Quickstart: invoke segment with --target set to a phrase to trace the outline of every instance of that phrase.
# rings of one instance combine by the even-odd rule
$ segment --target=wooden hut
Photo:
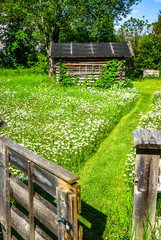
[[[93,75],[97,79],[100,74],[100,70],[102,65],[106,65],[107,62],[112,59],[117,59],[121,61],[128,57],[133,57],[134,55],[130,42],[126,43],[107,43],[52,43],[51,52],[51,57],[53,58],[56,70],[56,78],[58,82],[59,80],[60,70],[60,66],[56,65],[57,62],[65,63],[66,69],[67,70],[66,74],[72,76],[78,76],[80,83],[84,81],[87,75],[91,80]],[[125,70],[120,70],[117,77],[116,82],[120,81],[124,81],[125,77]]]

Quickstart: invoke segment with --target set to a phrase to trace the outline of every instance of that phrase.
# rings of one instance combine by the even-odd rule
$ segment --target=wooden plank
[[[161,193],[161,160],[160,158],[159,165],[159,171],[158,175],[159,173],[158,184],[158,188],[157,192],[160,193]]]
[[[35,193],[34,196],[34,213],[36,218],[43,224],[52,232],[57,236],[58,234],[58,224],[57,219],[58,219],[56,206],[55,207],[46,200],[39,195],[40,194]],[[15,200],[21,204],[22,206],[28,210],[29,210],[29,200],[28,202],[29,196],[28,189],[26,185],[17,178],[13,176],[11,176],[10,180],[11,190],[11,194]]]
[[[160,136],[161,132],[157,130],[149,129],[138,129],[133,131],[133,138],[134,146],[137,147],[136,152],[135,168],[134,193],[133,221],[132,226],[132,233],[134,231],[133,240],[136,238],[142,240],[143,238],[143,229],[146,224],[150,221],[151,227],[149,223],[149,237],[151,233],[151,228],[153,228],[155,224],[156,202],[157,198],[158,184],[159,171],[160,153]],[[136,234],[135,232],[136,228]]]
[[[60,182],[59,178],[58,178],[46,170],[37,165],[38,164],[33,163],[33,174],[34,182],[36,183],[46,191],[54,197],[56,198],[56,187],[59,186],[59,182]],[[27,159],[21,155],[13,151],[10,151],[10,162],[17,168],[27,175],[28,161],[28,159]]]
[[[14,206],[12,204],[11,211],[11,219],[12,227],[26,240],[30,240],[30,228],[29,219],[20,211]],[[35,232],[35,240],[52,240],[46,233],[37,226],[36,225]]]
[[[19,240],[13,235],[12,235],[11,240]]]
[[[68,197],[67,193],[68,191],[63,189],[62,187],[57,187],[56,191],[57,193],[57,210],[58,220],[60,217],[64,217],[67,218],[68,216],[68,210],[67,205],[68,201]],[[58,227],[58,240],[66,240],[66,237],[64,235],[64,230],[66,233],[66,229],[64,224],[60,221],[59,220]]]
[[[9,139],[5,137],[1,137],[1,138],[3,142],[9,149],[10,150],[12,150],[18,153],[22,156],[33,162],[38,166],[42,167],[42,168],[51,173],[57,177],[71,184],[72,183],[77,182],[80,178],[79,176],[57,165],[51,162],[27,149],[15,143]]]
[[[11,230],[10,226],[11,222],[10,209],[10,188],[9,169],[9,154],[6,147],[0,139],[0,221],[3,226],[2,233],[3,231],[3,239],[6,240],[10,240],[11,238]]]
[[[29,195],[28,193],[29,197],[29,216],[30,232],[30,240],[35,240],[35,236],[34,221],[34,201],[33,194],[34,196],[33,187],[33,163],[30,161],[28,161],[28,189]]]
[[[79,226],[79,238],[77,239],[82,240],[83,240],[83,227],[81,226]]]
[[[79,236],[78,229],[78,224],[77,211],[78,213],[77,206],[77,196],[72,192],[62,187],[58,187],[57,190],[57,213],[60,219],[60,217],[62,217],[66,218],[69,222],[70,223],[72,223],[72,229],[68,229],[68,225],[67,227],[61,222],[59,222],[59,228],[58,239],[63,240],[68,240],[72,239],[74,240],[78,240],[78,234]]]
[[[68,193],[68,210],[69,208],[68,214],[68,218],[71,223],[72,221],[73,227],[72,232],[70,234],[72,238],[73,239],[77,240],[78,238],[78,225],[77,210],[77,199],[75,194]]]
[[[136,156],[135,184],[134,187],[134,197],[133,218],[133,231],[134,233],[135,225],[137,225],[137,229],[136,233],[137,235],[137,239],[141,240],[143,236],[143,230],[144,224],[147,224],[149,218],[152,227],[154,227],[155,223],[156,204],[157,196],[158,174],[160,155],[138,154]],[[135,234],[133,238],[134,240],[135,238]],[[151,230],[150,228],[149,231]]]
[[[161,148],[161,132],[160,130],[150,129],[135,129],[132,133],[134,147],[140,148],[138,147],[145,148]]]
[[[62,180],[60,182],[60,186],[64,188],[65,189],[67,189],[75,194],[77,199],[77,208],[78,212],[76,213],[81,213],[81,185],[79,183],[71,184],[71,185]]]

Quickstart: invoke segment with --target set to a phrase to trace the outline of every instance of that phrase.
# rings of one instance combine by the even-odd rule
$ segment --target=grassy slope
[[[104,142],[103,142],[96,153],[88,162],[80,174],[81,178],[82,194],[82,200],[83,210],[80,219],[84,226],[84,239],[96,240],[97,239],[129,239],[128,232],[131,221],[131,208],[130,203],[127,202],[128,197],[127,196],[126,186],[123,177],[125,170],[125,162],[126,156],[130,151],[132,144],[131,132],[138,126],[139,116],[140,112],[146,113],[150,108],[152,101],[152,94],[161,87],[161,80],[152,79],[148,79],[141,82],[134,82],[135,87],[141,90],[140,97],[135,107],[131,112],[121,119],[119,123]]]

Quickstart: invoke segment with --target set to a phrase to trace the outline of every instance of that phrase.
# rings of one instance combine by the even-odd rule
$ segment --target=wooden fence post
[[[9,169],[9,153],[6,146],[4,145],[2,140],[0,138],[0,222],[4,240],[10,240],[11,238],[11,223],[10,204],[10,188]]]
[[[160,157],[161,139],[161,131],[157,130],[149,129],[137,129],[132,132],[134,146],[136,149],[135,172],[134,185],[134,198],[132,226],[133,239],[141,240],[143,239],[144,229],[148,232],[150,237],[151,231],[155,224],[156,205],[157,193],[158,182],[159,166]]]

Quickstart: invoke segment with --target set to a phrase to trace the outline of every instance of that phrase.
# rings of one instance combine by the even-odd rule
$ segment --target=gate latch
[[[57,221],[60,222],[62,222],[65,226],[67,231],[68,230],[69,231],[73,229],[73,225],[69,220],[62,216],[60,216]]]

